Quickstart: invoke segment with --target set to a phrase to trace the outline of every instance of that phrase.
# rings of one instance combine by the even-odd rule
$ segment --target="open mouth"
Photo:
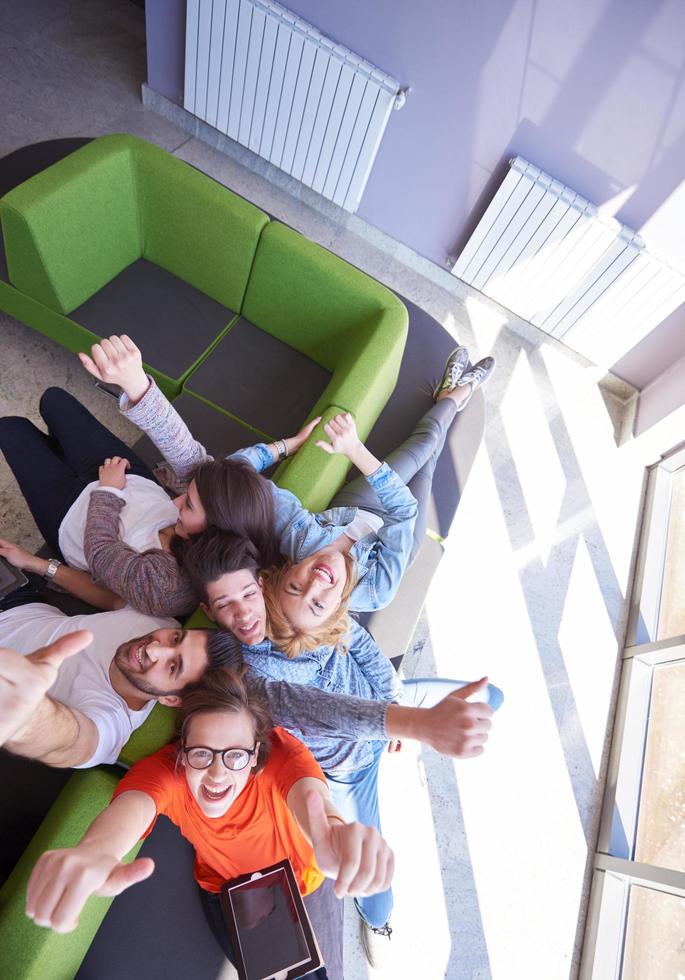
[[[222,788],[210,788],[207,784],[203,783],[200,786],[200,791],[204,799],[209,802],[214,803],[224,801],[232,791],[232,784]]]
[[[313,573],[322,580],[327,582],[333,586],[335,583],[335,577],[332,569],[328,564],[319,563],[313,567]]]
[[[259,626],[259,620],[257,619],[251,623],[236,626],[236,631],[241,638],[247,638],[256,632]]]
[[[142,672],[145,668],[145,661],[146,657],[145,648],[145,641],[140,641],[132,647],[129,655],[132,666],[136,669]]]

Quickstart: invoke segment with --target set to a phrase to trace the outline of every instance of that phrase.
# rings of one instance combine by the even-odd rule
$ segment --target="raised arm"
[[[193,438],[185,423],[151,378],[146,375],[143,368],[141,352],[127,335],[107,338],[92,347],[91,356],[81,353],[79,359],[88,372],[100,381],[121,387],[123,391],[120,406],[121,413],[146,433],[164,457],[182,484],[188,481],[192,472],[199,464],[212,458],[201,444]]]
[[[359,438],[353,416],[349,413],[341,413],[323,427],[329,441],[318,440],[316,445],[330,454],[340,453],[346,456],[367,480],[383,510],[383,524],[377,534],[377,540],[372,553],[372,559],[368,561],[363,587],[355,588],[350,598],[349,607],[355,611],[369,611],[381,608],[388,604],[395,595],[407,566],[412,548],[414,527],[417,514],[417,501],[398,475],[385,463],[381,463],[364,445]],[[306,555],[299,554],[298,560]]]
[[[191,611],[197,603],[197,598],[188,580],[182,573],[174,556],[158,548],[140,554],[121,539],[119,514],[126,504],[121,492],[125,478],[125,459],[118,464],[114,463],[101,467],[101,488],[91,492],[84,532],[84,553],[90,572],[98,584],[121,596],[138,610],[149,615],[180,615]],[[118,486],[112,475],[106,477],[109,482],[103,483],[103,471],[118,467],[121,480]]]
[[[394,868],[394,854],[377,829],[358,823],[347,824],[331,803],[326,783],[314,777],[304,777],[294,783],[287,796],[287,805],[305,835],[312,845],[318,867],[327,877],[335,879],[334,891],[337,897],[373,895],[390,887]]]
[[[136,883],[150,876],[154,869],[154,862],[149,858],[138,859],[127,865],[121,861],[142,835],[155,817],[156,809],[153,799],[144,792],[135,790],[122,793],[93,822],[81,841],[76,847],[45,852],[39,859],[28,882],[26,913],[37,925],[47,927],[61,933],[71,932],[78,924],[78,919],[88,898],[92,896],[114,896]]]
[[[282,681],[269,681],[248,673],[248,683],[266,696],[275,725],[280,725],[302,735],[316,735],[358,741],[372,741],[410,738],[427,744],[442,754],[457,758],[471,758],[483,753],[492,723],[492,709],[484,702],[467,702],[466,697],[483,692],[487,679],[466,685],[430,708],[406,706],[383,700],[367,700]]]
[[[58,586],[78,598],[97,608],[105,610],[113,610],[123,607],[125,601],[121,596],[110,590],[95,583],[89,572],[71,567],[61,563],[52,579]],[[44,577],[49,565],[49,560],[32,554],[4,539],[0,539],[0,555],[17,568]]]
[[[60,665],[68,657],[84,649],[92,640],[92,634],[85,630],[80,630],[61,638],[49,646],[26,656],[7,649],[0,649],[0,742],[8,751],[57,767],[68,767],[82,765],[95,753],[99,739],[97,728],[85,715],[49,698],[46,693],[55,682]]]

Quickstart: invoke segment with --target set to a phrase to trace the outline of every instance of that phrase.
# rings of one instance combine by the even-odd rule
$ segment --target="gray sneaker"
[[[367,960],[372,969],[381,969],[388,964],[390,957],[390,940],[392,929],[389,922],[379,928],[372,927],[360,917],[360,939]]]
[[[447,359],[442,379],[434,390],[433,395],[435,400],[441,392],[446,390],[451,391],[456,387],[466,368],[469,362],[468,350],[464,346],[459,346],[451,352]]]
[[[457,382],[457,387],[461,387],[467,385],[471,385],[471,389],[466,398],[458,405],[457,412],[462,412],[470,400],[475,390],[486,382],[495,369],[495,359],[491,356],[487,356],[479,361],[469,370],[461,374],[460,378]]]
[[[468,371],[461,372],[456,384],[457,386],[472,385],[473,390],[485,383],[493,372],[496,364],[495,360],[491,355],[482,359],[478,362]]]

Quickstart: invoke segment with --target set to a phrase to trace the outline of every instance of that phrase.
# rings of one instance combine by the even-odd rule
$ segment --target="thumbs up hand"
[[[322,796],[313,790],[306,793],[306,801],[310,835],[318,868],[327,876],[335,880],[334,892],[336,897],[372,895],[385,890],[390,886],[394,869],[394,856],[391,849],[376,829],[357,823],[344,823],[340,818],[327,816]]]
[[[64,933],[72,931],[77,927],[79,916],[88,898],[93,895],[104,896],[116,896],[132,885],[149,877],[155,868],[151,858],[140,858],[126,865],[111,854],[103,853],[101,846],[83,843],[77,847],[45,852],[38,861],[29,880],[27,891],[26,913],[37,925],[51,928],[57,932]]]
[[[27,724],[38,705],[57,678],[59,668],[64,660],[84,649],[92,640],[92,634],[84,629],[66,635],[44,648],[26,656],[9,649],[0,648],[0,746],[15,737],[21,728]]]

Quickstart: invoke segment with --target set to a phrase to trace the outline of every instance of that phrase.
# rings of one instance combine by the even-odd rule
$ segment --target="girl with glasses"
[[[45,853],[36,864],[27,891],[27,914],[37,923],[64,933],[73,930],[89,895],[113,895],[148,877],[154,869],[151,859],[141,858],[126,866],[121,862],[125,854],[152,829],[159,813],[167,816],[195,848],[195,875],[209,923],[229,960],[233,954],[221,917],[219,894],[222,883],[289,858],[330,973],[323,967],[313,975],[319,978],[342,976],[342,917],[340,899],[346,895],[365,895],[387,888],[392,877],[394,860],[390,848],[375,829],[345,822],[330,802],[323,773],[307,749],[283,729],[273,729],[265,703],[249,692],[240,677],[226,669],[210,673],[200,685],[183,699],[180,741],[135,764],[118,785],[111,805],[97,817],[77,847]]]

